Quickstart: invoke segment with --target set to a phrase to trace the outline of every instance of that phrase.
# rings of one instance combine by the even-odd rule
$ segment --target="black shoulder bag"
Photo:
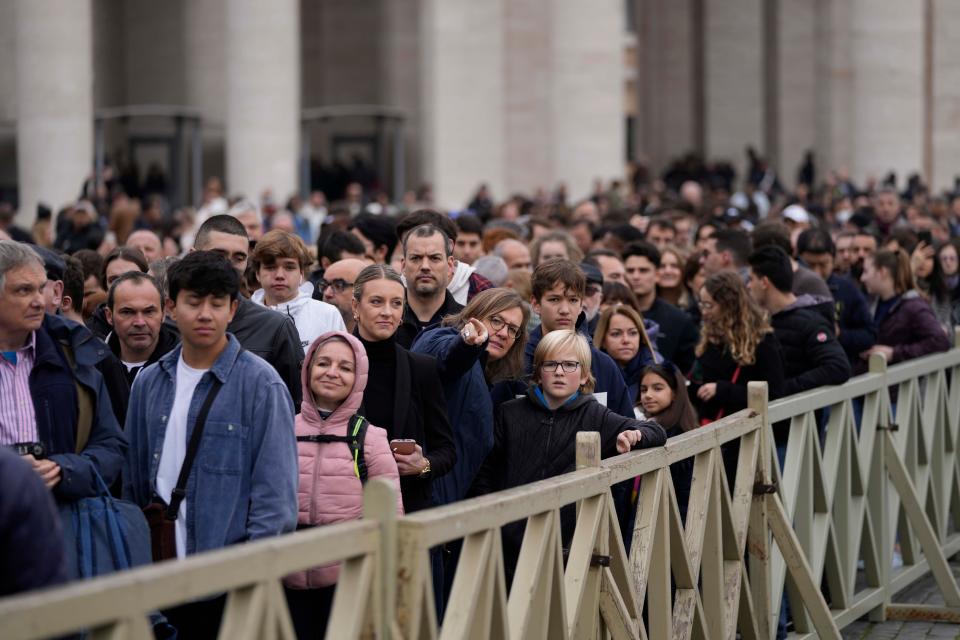
[[[155,496],[153,501],[143,509],[150,530],[153,561],[156,562],[177,557],[175,530],[175,524],[181,504],[186,495],[186,487],[193,464],[199,448],[206,420],[214,400],[222,387],[222,383],[216,376],[212,376],[212,384],[199,411],[181,468],[176,485],[171,494],[170,505],[165,504],[160,498]]]

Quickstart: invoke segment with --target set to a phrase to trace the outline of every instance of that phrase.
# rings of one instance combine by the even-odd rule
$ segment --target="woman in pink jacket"
[[[357,414],[367,382],[368,360],[362,344],[354,337],[344,332],[335,331],[322,334],[308,348],[302,374],[303,400],[296,424],[299,465],[299,506],[298,529],[361,518],[362,511],[362,485],[368,478],[385,477],[396,486],[398,515],[403,513],[398,470],[384,429],[369,424]],[[338,575],[340,564],[331,564],[296,573],[285,578],[287,599],[298,638],[323,638]],[[362,455],[355,445],[362,440]]]

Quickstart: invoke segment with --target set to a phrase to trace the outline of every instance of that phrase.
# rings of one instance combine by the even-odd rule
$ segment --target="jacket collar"
[[[155,363],[163,356],[168,353],[179,344],[180,339],[179,334],[176,329],[168,324],[165,320],[161,324],[156,345],[153,351],[146,362],[147,365]],[[118,359],[122,359],[119,338],[115,331],[111,331],[107,336],[106,343],[110,350]]]
[[[234,365],[242,350],[240,343],[231,333],[226,333],[228,341],[224,350],[218,357],[209,371],[225,384]],[[182,343],[160,358],[159,365],[170,377],[174,378],[179,359],[182,351]]]
[[[445,289],[444,294],[444,300],[441,306],[425,326],[430,326],[438,324],[445,316],[457,313],[463,308],[454,298],[450,291]],[[402,324],[411,326],[415,328],[419,326],[419,319],[407,302],[405,306],[402,320]]]

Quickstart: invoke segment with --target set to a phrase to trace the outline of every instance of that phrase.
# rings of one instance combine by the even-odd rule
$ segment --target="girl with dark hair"
[[[920,241],[910,256],[910,264],[915,281],[917,291],[926,299],[945,332],[949,331],[952,324],[953,292],[946,280],[939,257],[939,247]],[[950,247],[948,243],[943,247]]]
[[[885,250],[879,251],[865,260],[861,280],[869,293],[876,298],[873,307],[873,318],[878,331],[877,344],[861,354],[861,360],[854,369],[857,374],[866,371],[868,357],[874,353],[882,353],[891,364],[950,349],[950,341],[937,319],[930,305],[914,288],[910,260],[905,252],[899,249],[894,252]]]
[[[411,352],[396,343],[395,335],[402,319],[406,291],[398,273],[388,265],[374,264],[363,269],[354,282],[353,314],[356,320],[355,335],[359,338],[368,356],[369,366],[368,380],[364,393],[361,413],[373,423],[384,428],[387,432],[399,472],[404,508],[407,513],[433,506],[432,491],[433,479],[447,473],[455,465],[456,453],[436,360],[432,357]],[[395,440],[413,440],[412,452],[405,453],[408,443],[396,444]]]
[[[644,368],[640,377],[638,404],[646,418],[656,420],[666,431],[668,438],[680,435],[697,427],[698,419],[687,393],[687,381],[677,368],[670,363],[648,365]],[[670,470],[681,516],[685,520],[692,480],[693,458],[687,458],[671,465]]]

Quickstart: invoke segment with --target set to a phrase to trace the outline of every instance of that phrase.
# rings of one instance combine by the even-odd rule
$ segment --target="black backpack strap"
[[[298,442],[327,443],[340,442],[348,444],[354,464],[354,470],[361,483],[365,483],[368,475],[364,457],[364,444],[366,431],[369,423],[362,415],[354,414],[347,425],[347,435],[343,436],[323,434],[311,435],[300,435],[295,437]]]
[[[356,413],[351,419],[348,428],[348,433],[351,437],[350,449],[353,455],[355,471],[362,484],[366,483],[368,474],[364,456],[364,444],[367,428],[369,424],[365,417]]]
[[[215,375],[211,374],[212,384],[199,411],[178,478],[176,486],[172,491],[170,502],[166,509],[165,518],[172,521],[177,519],[180,505],[186,494],[186,487],[191,469],[198,451],[206,420],[213,402],[221,389],[222,383]]]

